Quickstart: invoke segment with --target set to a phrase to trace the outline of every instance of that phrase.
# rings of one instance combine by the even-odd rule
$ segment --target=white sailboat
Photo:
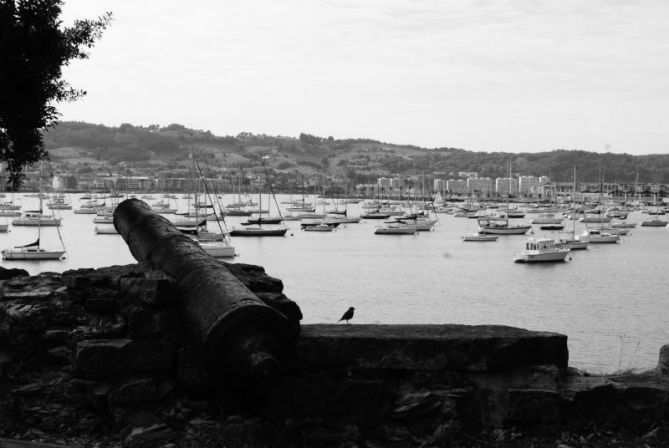
[[[237,255],[234,246],[232,246],[221,226],[218,216],[214,213],[216,220],[221,233],[210,232],[201,226],[196,226],[196,239],[200,247],[208,254],[216,258],[232,258]],[[206,203],[208,198],[211,206],[213,209],[213,202],[209,193],[205,179],[198,162],[193,161],[202,182],[202,186],[204,191],[204,205],[208,205]],[[202,208],[205,212],[209,209],[206,207],[198,207],[197,202],[195,205],[196,220],[199,219],[197,215],[199,209]],[[195,196],[197,199],[197,190],[195,189]],[[217,197],[215,190],[213,195]],[[207,221],[205,220],[205,227]]]
[[[63,258],[66,253],[58,227],[60,224],[60,219],[57,220],[57,224],[50,224],[57,218],[46,218],[41,214],[42,208],[42,197],[40,194],[40,208],[38,216],[36,218],[37,234],[37,241],[24,245],[2,250],[1,252],[3,260],[59,260]],[[54,250],[46,249],[41,246],[41,228],[44,222],[47,222],[49,226],[56,226],[56,229],[63,245],[63,250]],[[26,225],[33,225],[31,224],[23,224]]]
[[[501,216],[483,216],[478,218],[479,230],[479,234],[492,235],[517,235],[526,234],[531,229],[531,225],[510,225],[508,215],[505,214]],[[509,198],[511,194],[511,163],[509,163],[509,190],[507,196],[506,210],[509,210]]]
[[[642,227],[665,227],[669,225],[669,221],[660,219],[659,217],[662,213],[659,212],[659,208],[657,204],[656,196],[654,195],[655,212],[653,213],[649,211],[649,215],[653,216],[651,219],[642,221],[641,224]]]
[[[280,223],[283,227],[274,228],[262,227],[263,220],[259,220],[257,224],[247,225],[241,228],[233,228],[230,232],[230,236],[248,237],[265,236],[271,236],[282,237],[286,234],[288,229],[284,225],[282,218]],[[280,216],[280,210],[274,194],[269,176],[265,168],[264,162],[262,162],[262,166],[270,189],[271,196],[274,200],[275,204]],[[259,209],[261,209],[262,199],[262,193],[259,193]]]

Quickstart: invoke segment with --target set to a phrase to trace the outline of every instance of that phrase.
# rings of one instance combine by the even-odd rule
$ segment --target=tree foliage
[[[95,20],[77,20],[72,27],[63,27],[60,19],[62,0],[0,0],[0,162],[5,162],[9,173],[8,186],[15,188],[21,184],[23,168],[48,157],[43,143],[42,132],[55,123],[59,115],[55,104],[59,102],[75,100],[85,95],[85,91],[75,89],[62,79],[62,67],[68,65],[70,61],[89,57],[87,52],[101,36],[111,21],[111,14],[107,13]]]

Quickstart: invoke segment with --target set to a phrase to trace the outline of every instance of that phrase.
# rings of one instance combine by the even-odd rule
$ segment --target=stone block
[[[137,376],[125,380],[115,387],[110,396],[110,401],[115,404],[125,404],[155,401],[163,398],[174,389],[175,383],[171,379],[152,376]]]
[[[174,317],[174,314],[166,311],[153,310],[141,307],[133,307],[127,312],[128,326],[128,335],[131,339],[156,341],[161,340],[171,340],[175,339],[178,332],[178,325]]]
[[[332,325],[318,324],[303,326],[296,350],[295,368],[302,370],[347,371],[353,369],[381,369],[411,371],[504,372],[535,365],[553,365],[561,369],[566,368],[568,360],[567,337],[556,333],[539,332],[510,327],[500,326],[432,325]]]
[[[88,374],[104,376],[114,375],[120,372],[128,372],[158,370],[168,369],[174,365],[176,357],[176,349],[173,343],[165,342],[142,342],[125,339],[98,339],[78,342],[75,357],[75,366],[78,371]]]
[[[442,407],[443,397],[440,396],[430,391],[421,391],[419,392],[412,392],[403,394],[395,400],[394,407],[392,414],[394,418],[402,419],[434,414]]]
[[[152,307],[161,308],[167,308],[173,305],[175,295],[175,286],[174,281],[165,276],[162,278],[151,278],[133,277],[121,278],[119,282],[119,301],[126,304],[143,304]]]
[[[544,423],[554,424],[560,421],[563,405],[563,399],[560,394],[552,390],[530,389],[510,389],[508,392],[508,403],[504,423],[512,425]]]
[[[96,312],[103,313],[111,313],[116,311],[116,301],[114,297],[106,296],[97,296],[95,297],[90,297],[85,299],[84,303],[84,307],[89,310]]]
[[[370,425],[377,424],[384,420],[389,412],[392,400],[393,391],[389,385],[382,381],[358,380],[341,381],[341,390],[334,400],[333,410],[347,422],[362,425]]]
[[[28,277],[29,273],[26,270],[17,268],[8,268],[0,267],[0,280],[5,280],[17,277]]]

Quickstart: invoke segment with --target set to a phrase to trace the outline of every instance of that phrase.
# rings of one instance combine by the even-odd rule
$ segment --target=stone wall
[[[300,325],[300,308],[282,294],[283,284],[256,266],[221,263],[221,269],[228,269],[259,298],[288,317],[295,332],[300,332],[294,356],[284,364],[281,376],[269,384],[231,384],[207,379],[198,354],[181,332],[174,282],[164,274],[142,265],[119,266],[101,269],[68,271],[63,274],[44,273],[30,278],[19,270],[0,270],[0,433],[0,437],[88,446],[195,446],[443,446],[474,433],[505,434],[517,427],[523,430],[578,431],[593,425],[624,427],[660,438],[657,429],[669,416],[669,378],[665,364],[660,373],[637,375],[589,376],[568,367],[567,336],[498,326],[427,325]]]

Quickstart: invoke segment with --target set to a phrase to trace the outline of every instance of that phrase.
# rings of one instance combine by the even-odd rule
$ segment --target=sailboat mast
[[[42,183],[41,174],[40,172],[39,191],[38,195],[39,199],[39,211],[37,219],[38,219],[38,230],[37,249],[37,253],[41,252],[40,251],[41,228],[42,210],[42,205],[43,200],[42,195]]]
[[[507,226],[509,222],[510,201],[511,191],[511,163],[509,160],[508,184],[508,188],[506,206],[506,216]]]

